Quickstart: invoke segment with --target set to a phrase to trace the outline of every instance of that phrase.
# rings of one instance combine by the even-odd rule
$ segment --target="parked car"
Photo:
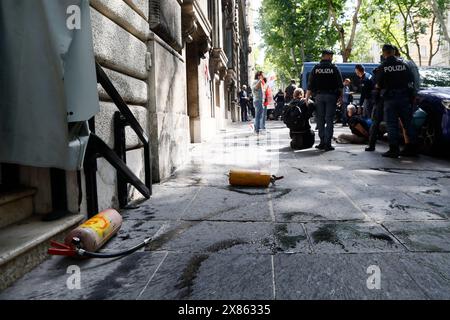
[[[418,133],[420,149],[422,153],[426,154],[441,155],[450,155],[450,67],[432,67],[428,68],[419,68],[422,82],[421,87],[422,89],[418,92],[417,103],[418,108],[422,109],[427,114],[427,118]]]

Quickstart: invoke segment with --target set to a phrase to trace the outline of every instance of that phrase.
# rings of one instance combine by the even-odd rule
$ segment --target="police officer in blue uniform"
[[[397,158],[400,156],[409,156],[412,152],[409,145],[401,153],[399,149],[399,142],[400,138],[399,131],[399,118],[402,123],[406,132],[411,133],[412,118],[413,114],[411,101],[415,94],[413,74],[405,62],[396,58],[394,46],[387,44],[383,46],[383,54],[385,61],[381,64],[380,69],[377,75],[377,86],[380,90],[381,96],[384,102],[384,108],[387,126],[390,147],[388,152],[384,153],[382,157]]]
[[[332,62],[334,53],[330,50],[324,50],[322,53],[322,59],[320,63],[313,68],[310,75],[308,85],[308,90],[306,96],[306,101],[308,101],[312,95],[315,98],[317,126],[319,131],[320,143],[316,148],[320,150],[329,151],[335,150],[331,143],[334,132],[334,119],[336,111],[336,107],[338,100],[342,101],[343,91],[343,80],[342,75],[338,68]]]

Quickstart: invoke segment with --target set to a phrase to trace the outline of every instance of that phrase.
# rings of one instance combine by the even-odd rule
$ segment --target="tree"
[[[260,19],[255,23],[260,30],[265,41],[266,49],[266,55],[268,62],[272,63],[277,69],[278,76],[282,79],[296,78],[300,76],[302,64],[307,61],[317,60],[320,55],[320,50],[326,47],[332,47],[336,44],[337,37],[331,25],[329,17],[329,9],[326,2],[310,0],[263,0],[260,12]]]
[[[446,23],[443,15],[442,12],[447,12],[450,5],[450,0],[428,0],[428,2],[432,8],[432,9],[434,13],[434,18],[438,20],[443,35],[446,41],[450,44],[450,37]]]
[[[362,4],[362,0],[356,0],[356,4],[353,16],[352,17],[351,22],[338,18],[338,13],[343,13],[346,1],[336,0],[327,0],[330,12],[332,19],[332,23],[339,35],[340,42],[341,54],[343,58],[343,62],[348,62],[351,55],[356,34],[357,27],[359,23],[359,14]],[[350,32],[348,39],[347,38],[346,25],[351,25]]]
[[[436,49],[434,45],[437,15],[432,6],[430,1],[416,0],[371,0],[362,10],[361,17],[365,25],[373,37],[382,42],[389,42],[397,46],[402,54],[408,59],[412,60],[412,56],[414,48],[417,53],[419,65],[430,64],[432,59],[436,54],[440,46],[440,40],[438,37],[438,44]],[[430,34],[429,41],[430,45],[429,58],[426,62],[422,56],[421,40],[426,34]],[[447,2],[450,0],[442,0],[442,2]]]

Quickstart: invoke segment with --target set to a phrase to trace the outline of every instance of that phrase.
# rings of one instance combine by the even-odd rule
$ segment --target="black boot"
[[[396,159],[399,158],[400,154],[400,151],[398,145],[390,145],[390,149],[386,153],[382,154],[382,156],[388,158],[392,158]]]
[[[417,150],[415,146],[416,145],[410,144],[406,144],[404,148],[400,153],[400,156],[407,157],[417,157],[418,155]]]
[[[330,144],[329,144],[325,146],[324,151],[327,152],[333,151],[336,149]]]
[[[317,144],[315,148],[319,150],[324,150],[326,146],[325,144],[321,143],[318,145]]]
[[[368,152],[374,152],[376,150],[375,146],[371,145],[369,145],[366,149],[365,147],[365,151]]]

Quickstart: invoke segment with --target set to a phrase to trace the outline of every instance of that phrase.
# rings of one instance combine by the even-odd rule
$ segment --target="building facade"
[[[249,0],[90,0],[90,15],[95,58],[112,82],[150,139],[153,183],[157,183],[170,177],[188,159],[190,144],[208,141],[229,124],[240,120],[240,110],[237,100],[239,88],[249,82],[248,72],[249,42]],[[68,209],[73,215],[57,228],[45,226],[41,228],[41,217],[54,211],[55,196],[51,168],[36,168],[2,163],[0,183],[5,184],[13,166],[16,178],[24,188],[19,195],[11,196],[11,190],[7,190],[8,197],[0,192],[0,236],[13,233],[17,224],[26,221],[35,231],[35,237],[8,247],[0,247],[0,266],[2,287],[12,282],[40,261],[46,257],[44,242],[59,236],[86,217],[89,191],[86,187],[86,178],[83,171],[64,171],[62,182]],[[99,210],[120,207],[118,197],[118,176],[116,170],[105,160],[101,158],[97,160],[96,184]],[[113,150],[115,145],[114,116],[117,108],[105,90],[99,84],[100,111],[95,117],[95,133]],[[136,176],[143,181],[145,177],[144,166],[145,152],[136,135],[130,128],[126,128],[126,164]],[[128,186],[128,196],[131,201],[143,197],[134,187]],[[17,246],[22,246],[24,250],[17,250]],[[21,253],[11,256],[12,251]]]

